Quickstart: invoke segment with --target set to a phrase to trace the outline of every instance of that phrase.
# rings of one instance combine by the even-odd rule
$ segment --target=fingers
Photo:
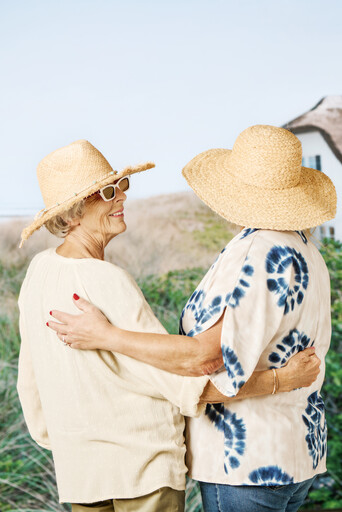
[[[87,347],[85,346],[80,342],[73,340],[73,336],[72,334],[68,334],[64,335],[59,333],[57,333],[57,335],[61,342],[68,345],[68,347],[75,349],[86,349]]]
[[[47,326],[59,334],[65,335],[69,333],[69,329],[66,324],[50,321],[48,323],[47,321]]]
[[[89,301],[80,297],[76,294],[74,294],[73,297],[73,301],[74,303],[81,311],[86,312],[92,310],[93,306]]]
[[[77,349],[81,349],[86,348],[81,345],[83,344],[78,341],[75,341],[75,337],[72,333],[68,326],[64,324],[51,321],[50,320],[47,324],[49,328],[50,328],[56,332],[57,336],[61,342],[67,345],[71,348]]]
[[[315,355],[315,347],[310,347],[305,349],[298,353],[302,354],[302,356],[311,357]]]
[[[292,357],[298,357],[298,360],[305,361],[310,361],[312,357],[317,357],[315,352],[315,348],[314,347],[310,347],[300,351],[294,356]]]
[[[307,364],[312,364],[317,361],[321,361],[315,353],[310,353],[312,354],[303,355],[302,360]]]
[[[73,315],[56,310],[49,311],[51,316],[56,319],[60,322],[64,324],[68,324],[72,319],[74,316],[78,316],[77,315]]]
[[[78,344],[71,339],[70,339],[72,335],[63,334],[57,333],[57,336],[64,345],[66,345],[70,348],[78,348],[77,345]]]
[[[318,358],[316,354],[314,354],[310,359],[315,362],[319,367],[321,363],[321,360]]]
[[[58,335],[57,333],[57,335],[61,340],[64,346],[66,346],[70,347],[70,342],[67,341],[66,336],[67,335]]]
[[[74,315],[57,310],[53,310],[49,312],[51,316],[60,322],[64,324],[67,324],[72,322],[73,318],[77,317],[79,315]],[[79,309],[84,312],[90,311],[92,310],[94,306],[89,302],[87,300],[80,297],[75,293],[73,296],[73,302],[77,307]]]
[[[309,362],[314,365],[318,365],[319,366],[321,362],[321,361],[316,354],[312,354],[314,355],[310,356]]]
[[[315,355],[311,356],[306,364],[307,372],[308,370],[308,376],[307,374],[308,379],[306,383],[305,383],[303,387],[309,387],[317,378],[320,373],[320,368],[321,360]]]
[[[313,372],[313,373],[318,372],[318,374],[320,370],[320,366],[321,362],[319,358],[315,357],[316,358],[310,358],[305,364],[304,371],[306,371],[310,373]]]

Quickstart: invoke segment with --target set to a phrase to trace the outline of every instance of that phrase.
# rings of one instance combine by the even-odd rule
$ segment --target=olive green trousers
[[[153,492],[147,495],[136,498],[128,499],[112,499],[90,504],[72,504],[72,512],[184,512],[185,500],[185,491],[177,491],[168,487],[164,487]]]

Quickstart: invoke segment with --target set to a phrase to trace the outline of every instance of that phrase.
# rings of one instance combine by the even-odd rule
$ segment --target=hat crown
[[[238,136],[233,147],[230,158],[229,171],[241,180],[247,184],[268,189],[285,189],[297,186],[300,180],[302,164],[302,148],[299,139],[292,133],[286,129],[265,125],[256,125],[246,129]]]
[[[77,195],[95,182],[100,180],[107,176],[113,169],[103,155],[91,143],[86,140],[79,140],[54,151],[41,160],[37,168],[37,175],[41,191],[46,208],[50,208],[65,201],[73,195]]]

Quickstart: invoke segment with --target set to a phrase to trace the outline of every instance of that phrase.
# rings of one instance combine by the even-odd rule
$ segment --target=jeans
[[[315,477],[299,483],[277,486],[235,486],[200,482],[201,493],[205,512],[296,512],[303,503],[312,484],[315,478]]]

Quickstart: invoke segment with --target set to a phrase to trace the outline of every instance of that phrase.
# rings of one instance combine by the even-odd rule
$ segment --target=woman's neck
[[[98,240],[94,237],[90,236],[86,234],[82,234],[82,235],[71,232],[67,236],[64,241],[56,250],[57,254],[69,258],[81,259],[84,258],[93,258],[97,259],[104,260],[104,249],[106,244]]]

